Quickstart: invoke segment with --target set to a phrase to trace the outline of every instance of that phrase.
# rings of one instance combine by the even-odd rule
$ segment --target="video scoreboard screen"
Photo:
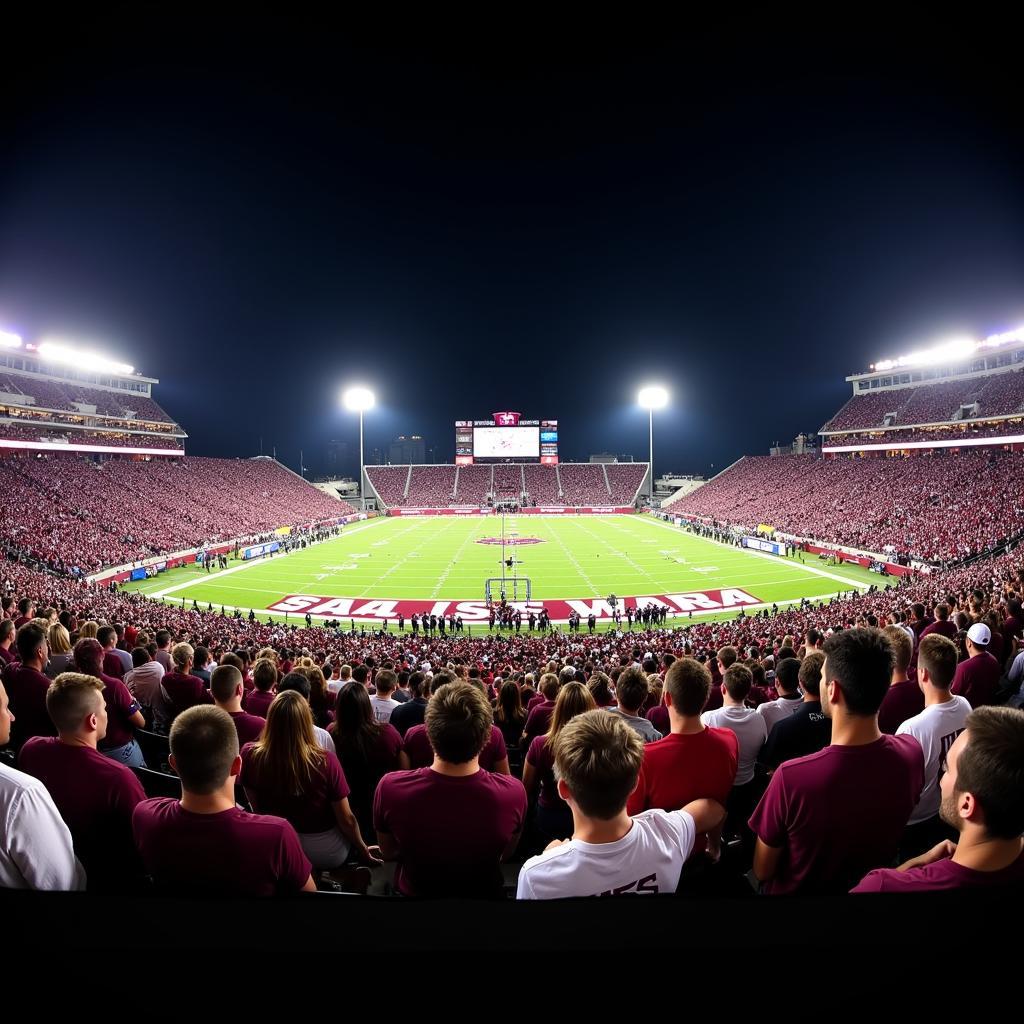
[[[455,460],[457,464],[472,464],[479,461],[500,461],[505,460],[536,461],[547,464],[556,464],[558,460],[558,422],[554,420],[524,420],[519,412],[493,412],[491,420],[459,420],[455,422]]]

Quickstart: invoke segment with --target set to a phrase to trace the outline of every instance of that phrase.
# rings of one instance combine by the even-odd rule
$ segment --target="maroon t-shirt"
[[[889,686],[879,710],[878,719],[879,729],[885,734],[894,735],[903,722],[924,710],[924,697],[917,683],[907,680]]]
[[[99,743],[100,750],[113,750],[128,744],[134,737],[134,726],[129,719],[140,710],[140,705],[131,694],[124,683],[118,679],[101,673],[101,679],[104,684],[103,695],[107,706],[108,720],[106,735]]]
[[[229,712],[237,731],[240,749],[248,743],[258,740],[262,734],[266,719],[241,711],[239,712]]]
[[[412,769],[428,767],[433,763],[434,755],[425,724],[412,727],[404,736],[404,747]],[[501,730],[492,724],[490,738],[481,751],[479,758],[480,767],[489,772],[494,771],[495,767],[507,758],[507,750]]]
[[[924,786],[924,755],[915,737],[882,735],[876,742],[857,746],[830,745],[813,754],[785,762],[776,771],[748,825],[766,846],[782,849],[775,877],[765,884],[765,891],[772,894],[821,894],[846,892],[872,869],[890,864],[896,855],[902,834]]]
[[[429,768],[387,774],[379,784],[374,801],[374,821],[377,832],[391,835],[398,848],[398,863],[395,875],[395,884],[404,895],[428,897],[501,897],[504,889],[499,859],[515,835],[522,830],[528,801],[521,782],[510,776],[499,775],[483,770],[462,778],[442,775]]]
[[[5,665],[11,663],[15,660],[12,652],[8,649],[0,646],[0,659]],[[0,666],[1,669],[4,666]]]
[[[671,727],[667,705],[659,704],[648,711],[646,717],[663,736],[667,736],[671,731]]]
[[[547,735],[542,735],[534,738],[529,747],[525,761],[536,770],[540,778],[540,790],[537,803],[549,808],[558,807],[567,811],[568,806],[558,793],[556,781],[554,775],[554,756],[548,741]]]
[[[974,709],[992,703],[1001,677],[1000,664],[989,652],[982,652],[959,664],[951,688],[951,693],[965,697]]]
[[[1005,868],[995,871],[980,871],[956,863],[950,858],[944,858],[927,865],[902,872],[892,869],[879,869],[871,872],[851,891],[856,893],[917,892],[961,889],[994,888],[1008,886],[1019,887],[1024,886],[1024,853],[1018,859]]]
[[[175,672],[166,672],[161,681],[163,687],[170,701],[172,708],[172,717],[193,706],[213,703],[212,695],[199,677]]]
[[[252,689],[245,694],[242,703],[243,709],[250,714],[261,717],[265,719],[270,705],[276,695],[272,692],[262,691]]]
[[[526,707],[528,713],[536,706],[538,706],[546,702],[547,698],[542,694],[538,693],[531,697]],[[549,702],[553,704],[555,702]]]
[[[200,814],[185,810],[178,800],[170,798],[146,799],[136,807],[133,817],[133,832],[136,845],[145,866],[158,888],[192,896],[202,894],[262,896],[287,895],[301,890],[311,875],[311,865],[304,853],[294,828],[282,818],[247,813],[236,807],[216,814]]]
[[[34,737],[26,741],[19,754],[18,768],[44,782],[73,838],[75,854],[85,867],[89,888],[125,887],[136,882],[142,867],[132,837],[132,814],[137,804],[146,799],[142,786],[129,768],[112,760],[90,747],[66,744],[54,737]]]
[[[945,620],[936,620],[926,627],[921,633],[922,640],[927,636],[937,634],[954,641],[958,631],[955,625],[947,619]]]
[[[350,791],[340,764],[334,753],[325,753],[325,759],[299,794],[284,792],[274,778],[252,758],[253,744],[249,743],[241,750],[242,766],[238,781],[243,787],[254,811],[284,818],[300,833],[318,834],[328,831],[337,826],[337,819],[332,805],[348,797]]]
[[[524,744],[527,748],[534,737],[547,733],[555,705],[554,701],[545,701],[534,705],[529,712],[524,730],[525,740]]]
[[[702,713],[708,711],[720,709],[723,705],[723,696],[721,690],[721,685],[717,686],[712,686],[707,699],[702,709]]]
[[[123,679],[125,672],[121,660],[113,650],[109,650],[104,653],[102,668],[102,672],[118,679]]]
[[[47,712],[45,699],[51,680],[42,673],[19,664],[12,664],[3,672],[3,681],[9,698],[10,708],[16,719],[11,723],[11,741],[15,747],[31,736],[56,736],[56,730]]]

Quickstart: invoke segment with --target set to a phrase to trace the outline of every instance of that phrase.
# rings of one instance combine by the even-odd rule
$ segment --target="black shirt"
[[[760,756],[761,763],[772,769],[777,768],[783,762],[819,751],[831,743],[831,720],[823,713],[820,702],[804,702],[797,710],[775,724],[770,733]]]

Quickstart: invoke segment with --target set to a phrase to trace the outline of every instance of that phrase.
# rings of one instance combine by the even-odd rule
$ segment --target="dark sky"
[[[563,460],[605,450],[646,456],[646,414],[634,407],[637,386],[656,379],[672,389],[673,407],[655,418],[656,468],[700,473],[822,425],[849,393],[843,377],[873,361],[952,334],[979,335],[1024,325],[1024,150],[1016,42],[996,26],[824,25],[738,17],[674,26],[403,22],[373,26],[252,17],[178,19],[133,5],[82,20],[11,26],[0,106],[0,328],[86,340],[161,380],[155,396],[188,430],[192,454],[249,455],[263,445],[296,467],[300,446],[316,472],[330,437],[356,442],[357,422],[337,405],[343,384],[364,380],[376,389],[381,406],[366,419],[368,449],[401,432],[420,432],[453,458],[453,420],[508,409],[560,421]]]

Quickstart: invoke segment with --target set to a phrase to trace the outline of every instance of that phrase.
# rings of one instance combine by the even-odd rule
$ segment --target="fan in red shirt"
[[[172,717],[193,706],[201,704],[213,704],[213,698],[201,679],[191,674],[194,657],[194,649],[189,643],[178,643],[172,648],[171,655],[173,663],[173,671],[166,672],[162,680],[162,685],[171,705]]]
[[[211,693],[217,706],[226,711],[231,717],[237,730],[240,748],[259,739],[265,726],[265,719],[242,710],[242,701],[244,690],[242,674],[235,665],[223,664],[215,668],[211,676]]]
[[[16,749],[29,737],[38,735],[55,736],[55,729],[46,709],[46,696],[50,683],[49,678],[43,674],[48,658],[47,636],[42,628],[31,622],[18,630],[15,642],[21,660],[7,665],[3,673],[3,679],[9,698],[11,710],[15,715],[11,731],[11,744]]]
[[[627,809],[630,815],[649,809],[675,810],[697,799],[710,798],[723,805],[727,802],[736,776],[738,764],[738,743],[735,733],[727,729],[704,727],[699,718],[707,701],[712,681],[709,669],[692,658],[680,658],[673,663],[666,674],[664,696],[671,727],[670,735],[646,745],[637,788],[629,798]],[[695,847],[698,851],[704,849],[701,838]]]

